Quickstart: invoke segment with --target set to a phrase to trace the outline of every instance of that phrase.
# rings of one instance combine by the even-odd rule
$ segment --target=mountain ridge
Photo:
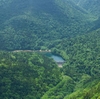
[[[75,5],[69,0],[54,0],[48,0],[43,1],[41,0],[35,1],[37,0],[22,1],[18,0],[16,1],[10,0],[9,2],[5,1],[5,2],[1,8],[2,15],[0,15],[0,19],[2,19],[0,26],[1,28],[0,34],[1,36],[1,43],[2,47],[1,48],[2,50],[6,49],[7,50],[26,49],[41,49],[42,46],[46,46],[51,45],[57,40],[68,37],[72,37],[78,34],[81,34],[88,30],[91,26],[88,25],[92,22],[89,20],[88,20],[89,18],[86,13]],[[11,37],[12,34],[12,39]],[[80,27],[79,25],[80,23]],[[47,41],[47,45],[46,43]]]
[[[41,99],[100,99],[100,20],[99,15],[95,17],[88,9],[87,11],[77,4],[78,0],[20,0],[0,0],[0,90],[0,99]],[[60,56],[64,59],[64,63],[61,68],[58,67],[56,62],[51,58],[46,57],[41,51],[48,51],[52,54]],[[38,49],[41,53],[37,52]],[[83,3],[87,1],[84,0]]]
[[[83,8],[92,14],[98,17],[100,17],[100,11],[99,13],[100,8],[99,4],[100,6],[100,0],[83,0],[85,1],[81,0],[78,0],[78,2],[76,2],[76,4]],[[75,0],[73,0],[73,1],[74,1]]]

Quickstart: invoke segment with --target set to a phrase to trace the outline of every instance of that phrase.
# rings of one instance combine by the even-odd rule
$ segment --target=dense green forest
[[[86,35],[78,36],[77,37],[63,40],[53,49],[53,52],[59,55],[63,56],[63,57],[66,61],[66,62],[63,66],[62,70],[64,74],[65,75],[70,76],[76,83],[74,91],[71,95],[66,96],[66,98],[64,99],[73,99],[74,96],[74,99],[98,99],[100,98],[96,98],[100,96],[100,52],[100,29],[97,30],[87,34]],[[82,92],[79,92],[80,91]],[[85,91],[87,92],[84,92]],[[81,98],[78,98],[79,97]]]
[[[100,5],[99,7],[100,1],[98,0],[57,0],[0,0],[0,99],[100,99],[100,15],[99,11]],[[51,58],[46,56],[39,52],[45,51],[50,50],[52,54],[60,56],[65,60],[64,64],[59,68],[58,64]]]
[[[100,17],[100,12],[99,9],[100,11],[100,7],[99,4],[100,6],[100,1],[98,0],[75,0],[77,1],[74,0],[72,1],[75,1],[76,4],[81,7],[88,11],[90,13],[98,17],[99,15]]]
[[[47,91],[51,88],[55,86],[59,83],[62,78],[62,75],[58,67],[54,61],[53,60],[46,57],[42,55],[34,53],[18,52],[19,53],[13,52],[0,52],[0,99],[40,99],[41,96]]]
[[[45,46],[46,49],[47,47],[47,45],[51,45],[58,40],[63,38],[67,38],[75,36],[79,34],[83,34],[85,30],[87,32],[89,29],[93,27],[92,23],[94,19],[89,16],[85,11],[77,6],[69,0],[66,0],[66,2],[61,0],[43,0],[45,1],[39,0],[27,0],[29,1],[21,0],[9,0],[7,1],[5,0],[1,1],[0,10],[0,46],[1,44],[0,49],[3,50],[7,50],[26,49],[40,49]]]

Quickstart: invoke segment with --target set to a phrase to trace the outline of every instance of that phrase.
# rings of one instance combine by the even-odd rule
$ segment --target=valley
[[[98,0],[40,0],[0,0],[0,99],[100,99],[100,12],[99,14],[100,8],[100,1]]]

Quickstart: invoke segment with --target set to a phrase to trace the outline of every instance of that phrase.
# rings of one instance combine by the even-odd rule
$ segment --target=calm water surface
[[[46,56],[53,58],[55,62],[64,62],[64,59],[61,57],[57,55],[55,55],[51,53],[45,53]]]
[[[55,55],[52,54],[51,57],[52,59],[53,57],[54,61],[59,62],[64,62],[64,59],[62,57]]]

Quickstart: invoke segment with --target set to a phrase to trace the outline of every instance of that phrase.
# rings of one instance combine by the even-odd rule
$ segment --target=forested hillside
[[[62,69],[58,68],[56,64],[52,59],[48,59],[48,58],[35,52],[0,52],[0,65],[1,73],[0,71],[1,79],[0,86],[2,90],[0,92],[0,98],[7,98],[9,99],[9,97],[20,99],[20,98],[29,99],[40,99],[91,99],[99,99],[100,93],[100,65],[99,67],[100,56],[99,51],[100,53],[100,29],[96,30],[91,33],[73,38],[63,40],[56,45],[54,49],[52,49],[53,52],[60,55],[65,59],[66,63],[65,62]]]
[[[76,1],[74,0],[73,1],[75,1],[76,4],[85,9],[92,14],[98,17],[99,16],[100,17],[100,0],[76,0]],[[78,1],[78,2],[77,1]]]
[[[59,83],[62,78],[62,77],[61,73],[59,69],[53,60],[43,56],[39,54],[34,53],[18,52],[19,53],[13,52],[0,52],[0,99],[40,99],[41,96],[47,91],[51,88],[55,86]]]
[[[83,0],[85,1],[79,0],[0,0],[0,99],[100,99],[100,23],[99,4],[100,4],[99,0]],[[48,52],[46,53],[57,55],[64,59],[63,65],[62,63],[60,68],[57,63],[51,58],[44,55],[43,52]]]
[[[94,25],[91,24],[90,26],[91,21],[86,12],[77,6],[72,2],[69,0],[45,0],[27,0],[29,1],[21,0],[6,0],[8,1],[1,0],[0,3],[0,27],[0,49],[2,50],[6,50],[25,49],[37,49],[46,48],[48,44],[49,45],[52,45],[55,41],[63,38],[67,38],[72,37],[77,35],[82,34],[87,31]]]
[[[71,77],[76,83],[77,84],[73,86],[74,90],[72,94],[66,96],[64,99],[95,99],[99,99],[100,93],[100,29],[96,30],[91,33],[85,34],[82,36],[78,36],[74,38],[62,40],[61,43],[59,43],[53,51],[57,54],[61,55],[66,61],[66,63],[64,65],[62,70],[64,74]]]

